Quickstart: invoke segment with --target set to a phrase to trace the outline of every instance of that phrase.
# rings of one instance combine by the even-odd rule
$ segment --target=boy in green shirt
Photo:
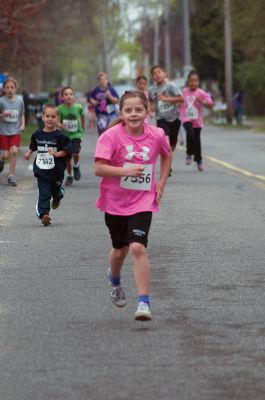
[[[64,102],[58,107],[59,119],[60,123],[58,124],[59,128],[63,130],[66,136],[68,136],[71,141],[72,145],[73,169],[74,177],[72,175],[72,166],[71,159],[68,159],[66,163],[66,169],[68,175],[66,179],[65,185],[72,185],[73,179],[80,180],[81,176],[79,161],[81,148],[81,142],[83,137],[84,131],[84,121],[83,106],[80,104],[74,102],[74,90],[70,87],[64,87],[61,92],[61,95]]]

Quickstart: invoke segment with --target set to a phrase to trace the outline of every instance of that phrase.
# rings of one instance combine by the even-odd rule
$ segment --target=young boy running
[[[36,212],[37,216],[45,227],[51,223],[51,219],[49,215],[50,210],[50,206],[54,209],[58,208],[62,199],[64,196],[64,191],[62,185],[64,177],[64,173],[66,166],[66,157],[70,156],[72,147],[69,139],[60,131],[56,129],[58,121],[58,114],[56,106],[52,104],[45,104],[43,111],[43,117],[44,126],[43,130],[38,130],[32,135],[29,149],[24,153],[24,159],[29,160],[33,152],[37,150],[37,155],[35,159],[33,168],[34,174],[38,181],[39,194],[38,201],[36,205]]]
[[[182,92],[178,86],[171,82],[167,81],[167,75],[163,68],[159,66],[153,66],[151,70],[152,79],[155,81],[155,85],[149,88],[149,100],[151,104],[151,110],[155,112],[157,122],[157,126],[163,129],[169,138],[170,144],[172,151],[174,151],[176,147],[177,143],[179,129],[181,124],[179,117],[179,113],[178,108],[183,102]],[[172,169],[170,173],[171,176]]]

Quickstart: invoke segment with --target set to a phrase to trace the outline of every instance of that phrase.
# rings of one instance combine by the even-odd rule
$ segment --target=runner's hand
[[[126,168],[126,174],[125,174],[126,176],[139,177],[143,174],[145,169],[143,165],[135,165],[135,166],[128,168]]]
[[[156,199],[157,203],[160,203],[161,200],[164,192],[164,185],[162,185],[162,184],[158,182],[156,185]]]
[[[27,160],[29,160],[31,155],[31,151],[29,150],[27,150],[24,154],[24,158]]]

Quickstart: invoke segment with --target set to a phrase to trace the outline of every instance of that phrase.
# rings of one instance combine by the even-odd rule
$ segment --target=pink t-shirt
[[[208,94],[203,90],[199,88],[194,91],[187,87],[183,89],[184,104],[179,108],[182,124],[188,121],[192,123],[193,127],[203,127],[203,107],[201,103],[196,97],[200,97],[204,100],[212,104],[212,100],[209,94]]]
[[[100,194],[96,204],[100,210],[114,215],[132,215],[136,213],[148,211],[156,212],[159,211],[159,206],[156,201],[156,186],[154,172],[156,162],[159,155],[165,156],[171,151],[168,140],[165,135],[164,131],[160,128],[144,124],[144,133],[139,136],[130,135],[120,123],[104,132],[98,139],[94,156],[95,160],[100,159],[109,160],[109,165],[121,167],[132,164],[142,164],[146,167],[143,176],[139,177],[105,177],[101,178],[100,189]]]

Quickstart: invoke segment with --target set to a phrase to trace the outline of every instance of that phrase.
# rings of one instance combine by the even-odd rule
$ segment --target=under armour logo
[[[136,155],[141,156],[143,160],[143,161],[147,161],[151,158],[148,155],[148,154],[150,151],[150,149],[148,147],[144,146],[142,148],[142,152],[137,152],[133,151],[133,145],[128,145],[130,146],[126,146],[127,154],[125,157],[125,159],[130,160]]]

